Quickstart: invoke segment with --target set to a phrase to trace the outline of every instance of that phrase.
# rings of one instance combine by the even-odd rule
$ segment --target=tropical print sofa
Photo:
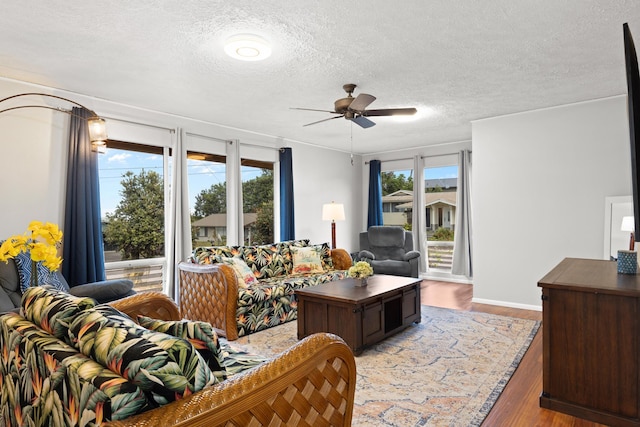
[[[211,326],[203,322],[167,321],[140,316],[138,320],[144,327],[110,305],[97,305],[94,299],[76,297],[48,286],[28,288],[23,295],[21,313],[11,312],[0,317],[1,379],[0,426],[76,426],[99,425],[107,421],[122,420],[181,399],[227,379],[228,375],[236,374],[266,361],[267,359],[222,347]]]
[[[215,327],[217,331],[230,340],[297,319],[297,301],[295,290],[344,278],[352,262],[349,254],[343,249],[330,249],[327,243],[313,245],[306,239],[281,242],[268,245],[199,247],[195,249],[189,262],[180,263],[180,304],[182,315],[189,319],[207,321]]]

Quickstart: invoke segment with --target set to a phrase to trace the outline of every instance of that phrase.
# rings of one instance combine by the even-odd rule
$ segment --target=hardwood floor
[[[558,412],[540,408],[538,399],[542,389],[542,328],[540,328],[527,352],[499,398],[482,424],[483,427],[506,426],[523,426],[530,427],[539,426],[598,427],[602,425],[566,415]],[[423,280],[421,287],[421,300],[422,304],[461,310],[468,310],[521,318],[537,320],[542,320],[542,312],[472,303],[473,291],[473,285]]]

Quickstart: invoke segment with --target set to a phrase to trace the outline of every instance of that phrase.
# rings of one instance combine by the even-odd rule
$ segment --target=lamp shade
[[[634,218],[633,216],[626,216],[622,218],[621,231],[626,231],[633,232],[635,231]]]
[[[104,145],[104,143],[108,138],[106,130],[105,120],[99,117],[95,116],[87,119],[88,130],[89,128],[90,141],[95,144]]]
[[[333,202],[331,203],[323,205],[322,216],[322,220],[329,221],[345,221],[344,204],[338,204]]]

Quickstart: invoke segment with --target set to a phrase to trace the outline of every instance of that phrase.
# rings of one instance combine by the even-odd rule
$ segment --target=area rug
[[[355,426],[479,426],[489,412],[523,357],[540,325],[537,321],[474,312],[453,310],[422,305],[422,321],[368,349],[356,357],[357,377],[353,422]],[[297,343],[297,325],[295,321],[241,338],[230,345],[257,354],[273,356]]]

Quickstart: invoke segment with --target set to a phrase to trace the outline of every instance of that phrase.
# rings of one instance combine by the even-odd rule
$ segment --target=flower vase
[[[362,287],[367,286],[368,283],[367,280],[369,278],[365,277],[355,278],[355,286]]]
[[[38,285],[38,281],[37,262],[33,260],[31,262],[31,266],[30,287],[37,287]]]

